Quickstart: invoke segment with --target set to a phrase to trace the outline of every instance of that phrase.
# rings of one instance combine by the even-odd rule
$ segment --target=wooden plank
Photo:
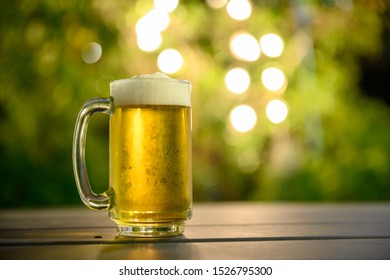
[[[390,204],[343,204],[339,205],[303,204],[234,203],[221,203],[219,204],[199,204],[194,206],[195,218],[187,223],[184,239],[189,241],[241,239],[281,239],[296,238],[307,239],[332,237],[336,238],[379,237],[385,238],[390,237]],[[46,244],[62,243],[67,242],[82,243],[117,242],[115,224],[107,218],[107,213],[103,211],[94,211],[84,208],[72,208],[68,209],[51,209],[4,211],[0,211],[0,244],[27,244],[31,243]],[[172,241],[182,242],[179,237]]]
[[[229,225],[233,224],[238,225],[246,224],[311,223],[344,222],[387,222],[390,218],[390,203],[334,204],[290,203],[283,203],[236,202],[232,203],[198,203],[193,206],[194,217],[186,223],[189,225]],[[95,211],[82,207],[74,207],[70,208],[37,209],[15,210],[0,210],[0,229],[66,228],[111,227],[115,226],[113,222],[109,219],[107,211]]]
[[[214,242],[235,241],[298,240],[333,239],[380,238],[390,238],[390,222],[383,223],[370,222],[360,223],[356,222],[342,223],[329,223],[305,224],[277,224],[255,225],[225,225],[187,226],[184,235],[175,238],[159,239],[157,241],[174,243],[193,242]],[[51,229],[9,230],[0,230],[0,245],[25,245],[44,244],[48,245],[55,244],[90,244],[123,243],[133,243],[149,241],[156,241],[148,239],[142,240],[134,238],[117,238],[115,228],[85,228]]]
[[[388,259],[390,250],[390,204],[385,203],[353,204],[298,204],[248,203],[214,203],[194,204],[194,218],[188,222],[184,236],[156,241],[117,238],[114,223],[108,219],[106,211],[93,211],[86,208],[75,208],[20,210],[0,210],[0,259],[106,259],[117,258],[160,259],[280,259],[339,259]]]
[[[4,210],[0,211],[0,229],[38,229],[73,228],[104,227],[115,227],[115,224],[110,220],[106,211],[96,211],[88,209],[85,207],[73,207],[71,208],[60,208],[38,209],[28,209]]]
[[[57,260],[68,259],[74,260],[85,259],[111,260],[115,259],[130,260],[134,259],[141,260],[171,259],[198,260],[246,260],[287,260],[294,259],[311,260],[328,259],[371,260],[390,259],[390,239],[354,239],[352,240],[294,240],[286,241],[226,242],[178,243],[154,243],[87,245],[22,246],[2,247],[0,251],[0,259],[44,260],[49,259]]]
[[[360,222],[369,221],[373,222],[388,221],[390,217],[390,203],[315,203],[270,203],[248,202],[227,202],[229,203],[203,204],[196,204],[194,207],[194,217],[189,224],[212,224],[248,224],[303,223],[349,222]]]

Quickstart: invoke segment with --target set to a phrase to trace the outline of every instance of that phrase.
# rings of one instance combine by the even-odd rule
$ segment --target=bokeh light
[[[146,52],[151,52],[157,50],[161,46],[162,42],[162,36],[160,33],[166,29],[167,29],[170,23],[170,18],[168,14],[162,10],[158,9],[152,9],[144,16],[139,19],[136,24],[135,28],[137,36],[137,44],[140,49]]]
[[[191,81],[192,86],[194,155],[194,201],[235,200],[368,200],[390,200],[389,184],[390,180],[390,104],[386,81],[389,50],[387,8],[384,1],[312,1],[310,5],[303,1],[266,1],[242,0],[252,6],[249,18],[240,21],[232,18],[227,11],[228,0],[183,1],[173,0],[129,1],[84,0],[80,6],[76,1],[53,0],[49,1],[2,1],[0,76],[3,85],[0,91],[0,146],[4,155],[0,171],[2,186],[3,207],[49,206],[81,203],[77,192],[66,192],[61,186],[74,184],[69,149],[76,114],[89,96],[108,96],[110,81],[147,73],[162,72],[174,78]],[[109,125],[103,117],[103,123],[92,124],[86,156],[90,166],[91,183],[98,193],[106,191],[108,160],[107,156],[108,137],[101,137]],[[257,115],[256,125],[249,132],[243,133],[234,128],[231,117],[240,130],[240,118],[231,113],[233,108],[243,104],[251,106]],[[252,36],[253,48],[243,40],[231,48],[231,38],[241,32]],[[162,50],[174,49],[180,52],[176,59],[164,58]],[[249,75],[249,87],[246,75],[226,74],[233,68],[243,68]],[[42,195],[20,195],[25,188]],[[348,176],[339,175],[340,169],[349,171]],[[360,153],[362,160],[356,160],[356,150]],[[355,133],[339,133],[347,128]],[[277,68],[273,76],[271,67]]]
[[[250,84],[250,78],[249,74],[245,69],[241,68],[236,68],[229,70],[225,77],[225,84],[228,90],[236,94],[240,94],[246,91],[248,88]]]
[[[248,105],[241,105],[234,107],[230,114],[230,121],[234,129],[239,132],[247,132],[253,129],[256,124],[257,120],[257,116],[255,110],[251,107]]]
[[[102,48],[100,44],[95,42],[90,42],[84,47],[82,51],[81,56],[85,63],[90,64],[96,63],[101,58],[102,52]]]
[[[172,74],[177,72],[182,68],[184,61],[182,56],[180,52],[174,49],[166,49],[159,54],[158,59],[158,66],[161,71],[168,74]]]
[[[250,17],[252,11],[252,7],[250,2],[246,0],[230,0],[227,4],[226,8],[229,15],[232,18],[239,21],[247,19]]]
[[[139,19],[136,24],[136,32],[138,36],[142,36],[147,34],[150,33],[156,33],[164,31],[168,27],[170,22],[170,18],[168,14],[160,10],[156,9],[152,9],[144,16]]]
[[[260,164],[260,159],[259,155],[256,151],[252,149],[248,149],[240,153],[237,158],[237,165],[240,170],[245,173],[249,173],[253,172],[257,170]]]
[[[260,46],[256,39],[251,35],[247,33],[240,33],[233,35],[233,36],[230,40],[230,49],[233,55],[238,59],[246,61],[256,61],[260,56]]]
[[[211,8],[218,9],[222,8],[226,5],[227,1],[228,0],[206,0],[207,3]]]
[[[282,38],[276,34],[272,33],[268,33],[261,37],[260,42],[261,49],[264,54],[269,57],[279,57],[282,53],[284,49],[284,44]]]
[[[288,112],[288,108],[285,102],[284,102],[280,100],[272,100],[267,104],[266,109],[266,114],[268,119],[273,123],[278,124],[282,122],[287,118]]]
[[[154,32],[146,34],[137,36],[137,44],[139,48],[143,51],[147,52],[151,52],[156,50],[161,46],[162,42],[162,37],[160,33],[152,33]]]
[[[285,75],[284,75],[283,71],[278,68],[274,67],[270,67],[265,69],[262,73],[261,78],[263,84],[268,90],[273,91],[278,91],[282,89],[286,81]]]
[[[162,11],[166,13],[170,13],[174,11],[177,7],[179,2],[178,0],[154,0],[154,7],[157,9]]]

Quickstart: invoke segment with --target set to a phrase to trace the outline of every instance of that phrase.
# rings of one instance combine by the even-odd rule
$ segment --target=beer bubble
[[[160,181],[160,183],[165,184],[167,183],[167,179],[166,178],[162,178]]]

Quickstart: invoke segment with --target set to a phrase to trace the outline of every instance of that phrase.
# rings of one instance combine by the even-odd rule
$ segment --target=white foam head
[[[132,78],[113,81],[110,84],[110,88],[111,96],[113,97],[115,106],[138,105],[172,105],[191,106],[191,86],[190,82],[182,80],[172,79],[166,75],[161,73],[155,73],[153,74],[146,74],[132,77]]]

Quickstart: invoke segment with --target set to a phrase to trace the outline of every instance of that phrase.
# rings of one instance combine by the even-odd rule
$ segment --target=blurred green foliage
[[[137,47],[135,29],[136,21],[153,7],[153,1],[16,0],[0,2],[0,152],[2,156],[0,167],[2,207],[77,204],[81,203],[74,183],[71,159],[73,128],[79,109],[91,97],[109,95],[109,81],[159,71],[156,61],[160,51],[166,48],[175,48],[183,54],[185,65],[173,77],[189,80],[193,85],[193,159],[194,197],[195,201],[208,200],[390,200],[390,109],[381,100],[364,96],[359,86],[361,58],[376,59],[384,52],[383,31],[389,23],[385,19],[390,10],[385,1],[252,1],[253,9],[251,17],[243,21],[236,21],[229,17],[225,9],[211,9],[204,0],[181,1],[177,9],[171,13],[171,24],[163,33],[163,45],[154,52],[143,52]],[[281,58],[271,59],[262,56],[255,62],[237,61],[229,51],[229,39],[233,33],[242,29],[257,37],[268,32],[276,32],[284,38],[285,50]],[[88,133],[87,154],[88,171],[94,190],[102,193],[108,186],[108,116],[93,117]],[[289,82],[284,93],[277,95],[288,103],[289,113],[287,120],[280,124],[270,123],[265,114],[265,104],[276,96],[261,85],[260,73],[268,63],[276,63],[282,67]],[[231,109],[240,104],[250,104],[258,114],[256,128],[244,134],[230,130],[228,117]],[[233,95],[225,87],[224,78],[228,69],[239,66],[249,70],[252,82],[245,95]],[[102,58],[94,64],[86,64],[80,55],[89,42],[98,42],[102,48]]]

